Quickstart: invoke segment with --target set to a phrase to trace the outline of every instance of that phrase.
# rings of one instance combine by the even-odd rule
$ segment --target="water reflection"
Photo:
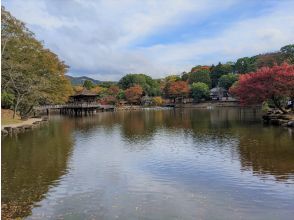
[[[91,117],[71,118],[53,117],[49,127],[14,137],[5,138],[2,142],[2,209],[14,217],[21,217],[31,215],[32,219],[74,218],[79,219],[114,219],[118,216],[123,219],[141,218],[146,219],[167,219],[182,218],[186,219],[205,218],[210,219],[215,218],[215,212],[221,219],[234,218],[262,218],[287,217],[293,211],[290,207],[294,205],[294,135],[281,128],[263,126],[260,121],[260,111],[252,109],[223,108],[207,110],[184,109],[170,110],[153,110],[126,112],[107,112]],[[32,205],[36,206],[31,213]],[[284,188],[289,185],[293,188]]]
[[[60,177],[66,173],[68,159],[72,150],[73,142],[71,135],[72,127],[70,123],[63,123],[57,122],[49,125],[36,132],[30,132],[11,137],[6,137],[2,142],[2,216],[5,218],[12,218],[28,216],[31,212],[32,205],[43,199],[49,188],[57,184]]]
[[[290,176],[293,181],[294,167],[294,161],[293,157],[294,153],[294,141],[289,143],[289,134],[283,130],[277,130],[272,127],[266,127],[262,133],[257,129],[251,129],[251,132],[244,128],[240,134],[240,143],[239,147],[240,161],[243,169],[247,170],[251,170],[257,175],[265,177],[265,174],[270,174],[275,176],[276,180],[281,181],[289,179]],[[251,133],[255,133],[254,135]]]

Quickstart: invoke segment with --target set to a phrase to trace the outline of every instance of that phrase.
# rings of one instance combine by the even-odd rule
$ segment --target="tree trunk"
[[[14,106],[13,119],[15,119],[16,114],[19,102],[18,104],[18,100]]]
[[[19,102],[20,104],[20,99],[21,99],[18,95],[14,106],[13,120],[14,118],[15,120],[16,113],[18,108]]]
[[[15,119],[16,112],[16,108],[14,106],[13,119]]]
[[[284,113],[286,113],[288,112],[284,109],[283,108],[280,104],[279,101],[278,101],[275,99],[273,99],[273,103],[274,103],[276,107]]]

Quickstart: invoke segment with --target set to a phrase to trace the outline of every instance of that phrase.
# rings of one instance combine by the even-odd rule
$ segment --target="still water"
[[[127,112],[112,112],[100,113],[91,117],[75,118],[52,116],[49,124],[33,131],[2,139],[2,205],[3,217],[24,217],[31,219],[199,219],[294,219],[294,135],[291,131],[280,128],[262,125],[259,111],[251,109],[225,108],[217,109],[205,110],[187,109],[183,110],[150,110]]]

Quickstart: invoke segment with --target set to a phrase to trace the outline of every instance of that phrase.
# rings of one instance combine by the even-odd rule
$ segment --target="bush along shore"
[[[25,121],[18,123],[14,124],[10,124],[2,126],[1,131],[1,135],[3,136],[20,133],[39,127],[42,125],[47,124],[48,120],[48,117],[44,117],[40,118],[31,118]]]

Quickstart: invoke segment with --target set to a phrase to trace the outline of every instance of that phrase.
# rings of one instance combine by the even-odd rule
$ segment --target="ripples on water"
[[[69,118],[53,117],[47,127],[14,137],[9,137],[2,140],[2,201],[5,210],[15,216],[26,217],[30,219],[191,219],[291,219],[294,215],[294,135],[283,128],[266,127],[261,124],[259,111],[248,109],[236,109],[226,108],[209,110],[165,110],[129,112],[102,113],[93,117]]]

